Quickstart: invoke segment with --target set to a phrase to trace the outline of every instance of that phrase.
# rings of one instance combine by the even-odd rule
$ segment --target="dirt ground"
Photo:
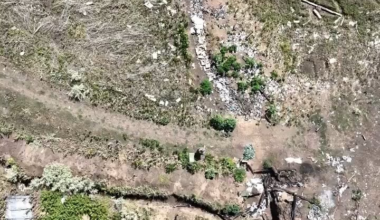
[[[186,146],[193,151],[205,145],[207,152],[219,157],[241,158],[246,144],[253,144],[256,157],[248,163],[255,169],[261,169],[267,159],[278,168],[296,168],[305,179],[304,186],[292,189],[309,198],[319,198],[320,202],[332,204],[327,211],[331,219],[380,219],[379,184],[380,180],[379,137],[380,88],[378,78],[380,51],[379,43],[378,2],[370,1],[356,4],[354,0],[314,1],[344,14],[343,18],[337,18],[320,10],[323,20],[315,17],[314,7],[294,1],[242,1],[208,0],[205,4],[210,8],[217,9],[228,2],[229,8],[226,19],[216,19],[209,15],[205,16],[210,49],[215,51],[231,32],[228,28],[251,33],[247,43],[256,48],[257,60],[264,64],[263,74],[269,77],[274,69],[285,79],[281,85],[288,93],[279,102],[284,122],[273,126],[265,120],[248,120],[238,116],[236,129],[227,136],[203,126],[209,115],[193,111],[197,104],[224,111],[217,92],[207,98],[198,98],[189,90],[207,76],[197,63],[189,70],[176,63],[167,68],[163,62],[141,68],[151,61],[151,52],[168,48],[150,34],[150,47],[142,47],[139,31],[157,33],[146,23],[140,25],[144,29],[130,28],[128,33],[120,29],[113,30],[119,38],[108,39],[119,47],[109,47],[99,40],[108,33],[95,33],[93,20],[82,15],[84,11],[72,10],[73,18],[62,32],[39,20],[36,24],[30,24],[18,17],[8,21],[3,19],[26,10],[24,5],[0,3],[0,10],[13,9],[0,17],[0,24],[3,28],[0,53],[0,135],[11,129],[11,135],[2,135],[0,142],[0,156],[10,156],[31,177],[40,177],[45,167],[55,161],[69,166],[76,175],[85,176],[98,181],[105,180],[109,186],[148,186],[164,192],[194,195],[209,202],[223,204],[236,203],[244,207],[249,203],[238,196],[246,188],[245,183],[235,183],[232,177],[219,177],[214,180],[206,180],[203,173],[191,174],[182,168],[167,175],[162,165],[167,158],[161,158],[161,164],[146,170],[133,167],[131,159],[136,153],[140,139],[155,139],[171,150]],[[150,211],[158,219],[219,219],[198,209],[184,208],[173,208],[170,203],[125,200],[125,205],[141,212]],[[91,90],[91,98],[97,97],[96,104],[88,100],[79,102],[70,100],[68,94],[72,86],[67,75],[72,70],[81,71],[79,66],[86,66],[84,85],[88,86],[101,85],[103,91]],[[168,108],[158,103],[153,104],[144,97],[145,92],[174,102],[180,95],[185,100]],[[77,46],[91,55],[76,54],[78,62],[68,56],[61,67],[63,54],[74,51]],[[0,198],[9,194],[13,186],[0,177]],[[118,23],[130,25],[120,11],[128,3],[119,0],[117,9]],[[55,8],[36,0],[29,3],[49,10],[49,16],[57,16]],[[154,118],[169,114],[172,121],[167,126],[158,125]],[[296,217],[306,219],[310,207],[304,202]],[[284,160],[289,157],[302,158],[302,164],[290,164]],[[145,8],[136,7],[135,21],[146,13]],[[42,30],[33,30],[36,36],[23,33],[40,23]],[[359,200],[353,201],[353,190],[360,190],[363,194]],[[47,41],[52,53],[48,55],[40,46]],[[331,158],[337,159],[343,170],[337,172],[338,168]],[[156,15],[150,15],[148,21],[158,23]],[[98,19],[105,14],[89,10]],[[194,52],[195,43],[191,38],[189,51]],[[164,77],[171,78],[168,85],[161,84]],[[57,82],[50,74],[61,74]],[[126,41],[128,37],[136,43],[137,47]],[[38,17],[34,9],[28,16]],[[109,10],[108,3],[98,7]],[[26,135],[31,135],[34,140],[29,143]],[[320,197],[331,192],[332,198]],[[26,50],[33,42],[38,46]],[[82,1],[80,9],[88,10]],[[140,51],[134,57],[131,51]],[[89,46],[91,40],[97,43]],[[253,177],[248,173],[247,180]]]

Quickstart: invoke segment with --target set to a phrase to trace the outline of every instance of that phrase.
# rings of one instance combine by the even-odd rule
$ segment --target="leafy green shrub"
[[[220,115],[216,115],[212,118],[211,118],[210,122],[210,126],[216,130],[223,130],[224,128],[224,118]]]
[[[223,118],[223,117],[219,115],[215,115],[214,117],[210,119],[210,126],[216,130],[222,131],[220,130],[222,130],[226,132],[231,132],[235,129],[236,125],[236,120],[232,118]]]
[[[245,63],[245,67],[246,69],[250,69],[254,68],[256,64],[255,65],[255,60],[253,58],[245,57],[244,59]]]
[[[39,219],[44,220],[70,219],[75,220],[81,220],[83,215],[87,215],[91,219],[104,220],[108,220],[108,211],[106,207],[98,201],[90,199],[90,197],[82,195],[76,195],[70,196],[66,198],[62,205],[61,199],[63,198],[63,194],[56,192],[46,191],[42,191],[40,199],[41,199],[42,210],[46,213]]]
[[[359,189],[355,190],[352,190],[352,194],[351,199],[356,202],[361,200],[361,199],[363,195],[362,191]]]
[[[234,128],[235,130],[236,124],[236,120],[231,118],[228,118],[224,120],[224,126],[223,130],[226,132],[233,132]]]
[[[236,53],[237,51],[237,46],[235,45],[230,45],[232,46],[228,47],[228,52],[231,53]]]
[[[189,153],[187,148],[185,148],[180,152],[175,152],[176,155],[177,153],[178,159],[181,163],[183,169],[184,169],[188,166],[189,162]]]
[[[244,147],[243,158],[245,160],[249,160],[254,158],[255,154],[255,150],[252,145],[253,144],[250,144]]]
[[[242,81],[241,81],[237,83],[238,89],[238,91],[243,92],[247,90],[248,88],[248,84],[246,82]]]
[[[236,79],[237,78],[240,76],[238,71],[233,71],[231,75],[232,77]]]
[[[206,95],[210,95],[212,92],[212,83],[207,79],[206,79],[202,81],[200,85],[200,93],[205,96]]]
[[[2,136],[9,137],[13,132],[13,130],[11,126],[8,126],[4,124],[0,124],[0,136]]]
[[[171,164],[167,164],[165,167],[165,169],[166,173],[170,173],[174,172],[177,168],[177,165],[173,163]]]
[[[235,181],[240,183],[244,181],[246,177],[246,173],[245,169],[241,168],[238,168],[234,170],[234,177]]]
[[[270,158],[266,159],[263,161],[263,167],[264,169],[268,169],[272,168],[273,164],[272,166],[273,162],[274,161]]]
[[[278,76],[279,76],[277,72],[278,71],[273,70],[272,72],[271,70],[271,79],[273,80],[277,80]]]
[[[189,173],[194,174],[198,172],[202,169],[202,167],[199,163],[195,162],[191,163],[188,163],[187,167],[186,168]]]
[[[236,166],[235,162],[232,159],[232,158],[225,157],[221,159],[221,165],[224,172],[227,171],[227,172],[231,172],[231,173],[235,170]]]
[[[265,115],[270,122],[274,124],[277,123],[278,119],[277,106],[273,103],[272,102],[269,106],[269,108],[265,111]]]
[[[222,214],[231,216],[235,216],[239,214],[241,210],[239,206],[235,204],[226,205],[222,210]]]
[[[256,93],[262,90],[263,88],[264,90],[265,84],[264,80],[260,77],[259,76],[255,76],[252,80],[251,82],[252,92],[255,93]]]
[[[165,126],[169,124],[170,122],[170,118],[166,116],[162,116],[156,119],[154,119],[154,122],[159,125]]]
[[[205,177],[206,179],[210,179],[211,180],[215,178],[217,174],[216,170],[214,168],[210,168],[206,170],[205,173]]]
[[[160,142],[156,140],[152,139],[141,139],[140,142],[141,145],[147,148],[150,148],[152,150],[160,148]]]

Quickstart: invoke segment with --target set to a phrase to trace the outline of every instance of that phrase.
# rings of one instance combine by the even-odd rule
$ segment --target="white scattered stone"
[[[357,23],[357,21],[349,21],[348,25],[349,23],[349,26],[355,26]]]
[[[87,2],[84,4],[87,5],[90,6],[88,5],[93,5],[93,2],[91,1]]]
[[[332,64],[336,63],[337,61],[337,59],[335,58],[331,58],[330,60],[329,58],[329,63]]]
[[[158,58],[158,54],[159,53],[155,52],[152,54],[152,58],[155,60],[159,59]]]
[[[262,193],[264,192],[264,188],[263,183],[261,178],[254,178],[250,180],[251,183],[253,188],[254,188],[259,192],[257,193]]]
[[[20,51],[20,56],[22,56],[26,53],[23,51],[21,53]]]
[[[150,9],[153,8],[153,4],[148,1],[146,1],[144,5],[148,8]]]
[[[154,102],[156,102],[156,99],[153,95],[145,94],[145,97]]]
[[[347,163],[351,163],[352,162],[352,158],[348,156],[344,156],[341,158],[347,162]]]
[[[180,102],[181,100],[181,98],[177,98],[179,99],[176,99],[176,103]]]
[[[193,22],[195,30],[197,34],[201,34],[204,28],[205,22],[204,20],[196,15],[192,15],[191,17],[191,21]]]
[[[341,198],[343,193],[348,187],[348,185],[346,185],[342,186],[339,190],[339,195]]]
[[[289,163],[293,163],[302,164],[302,159],[300,158],[295,158],[289,157],[284,159],[287,161],[285,162]]]
[[[161,100],[160,102],[159,100],[159,105],[165,105],[165,102]]]

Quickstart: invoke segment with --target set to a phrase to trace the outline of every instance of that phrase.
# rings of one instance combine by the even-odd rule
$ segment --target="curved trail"
[[[171,124],[164,126],[160,126],[148,121],[136,120],[121,114],[107,111],[97,107],[92,107],[83,103],[75,102],[70,101],[65,93],[56,90],[43,81],[33,79],[32,77],[22,73],[16,69],[6,64],[6,61],[0,59],[0,87],[14,91],[29,98],[42,103],[49,109],[59,109],[67,111],[77,118],[80,116],[89,121],[93,122],[98,126],[102,128],[113,130],[138,138],[146,138],[155,139],[163,143],[180,144],[192,145],[203,144],[210,146],[216,146],[221,149],[232,145],[232,138],[227,138],[213,137],[210,135],[205,136],[206,129],[192,129],[181,127]]]

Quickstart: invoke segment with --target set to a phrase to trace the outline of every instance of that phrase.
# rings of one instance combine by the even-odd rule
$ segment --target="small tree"
[[[205,173],[205,177],[206,179],[210,179],[211,180],[215,178],[217,174],[216,170],[214,168],[210,168],[206,170]]]
[[[210,95],[212,92],[212,83],[207,79],[206,79],[202,81],[200,85],[200,90],[201,94],[205,96],[206,95]]]

